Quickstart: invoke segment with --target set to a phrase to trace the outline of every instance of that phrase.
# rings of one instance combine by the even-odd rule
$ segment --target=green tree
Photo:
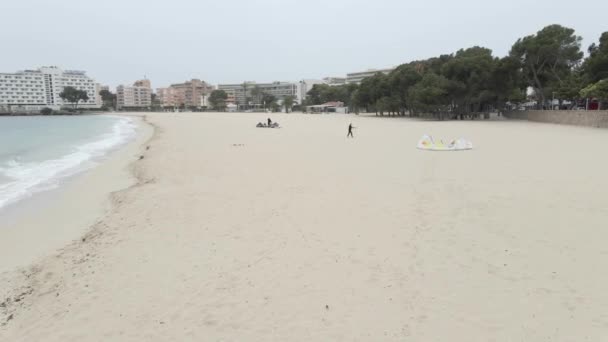
[[[336,86],[332,86],[325,84],[315,84],[311,90],[307,94],[306,105],[317,105],[332,101],[336,101],[343,102],[346,106],[350,105],[352,98],[353,93],[358,89],[358,85],[354,84],[349,84]]]
[[[53,111],[51,108],[47,107],[46,107],[42,109],[41,109],[40,113],[43,115],[52,115]]]
[[[153,93],[151,95],[151,107],[152,107],[154,111],[161,111],[162,109],[162,105],[160,100],[157,94]]]
[[[527,85],[523,77],[520,65],[518,60],[508,56],[495,61],[495,66],[493,70],[489,84],[490,89],[494,92],[496,104],[495,102],[496,108],[503,108],[507,102],[513,104],[517,104],[526,101],[526,91]]]
[[[116,94],[114,94],[108,90],[101,90],[99,93],[101,97],[104,109],[105,108],[115,108],[116,98]]]
[[[583,64],[583,70],[588,82],[593,83],[598,82],[599,80],[608,78],[608,32],[604,32],[601,36],[599,41],[599,45],[593,44],[589,47],[589,56]]]
[[[412,63],[404,64],[395,69],[389,76],[389,81],[391,88],[391,92],[399,101],[399,111],[403,116],[409,108],[410,88],[420,81],[423,76],[416,66],[416,62]]]
[[[255,104],[261,104],[263,101],[263,96],[264,92],[263,92],[262,88],[257,85],[256,85],[251,89],[250,94],[251,92],[251,97],[253,100]]]
[[[209,101],[213,108],[219,111],[225,111],[226,107],[226,105],[227,93],[223,90],[213,90],[210,95],[209,97]]]
[[[536,95],[541,105],[546,104],[547,88],[559,86],[572,70],[581,61],[583,54],[580,50],[580,45],[582,38],[574,34],[574,30],[569,28],[558,25],[550,25],[539,31],[534,35],[527,36],[518,40],[512,47],[510,52],[510,56],[520,61],[523,71],[523,75],[528,81],[528,85],[534,88]]]
[[[359,101],[359,91],[357,88],[351,95],[351,97],[349,103],[349,111],[359,114],[360,109],[361,105]],[[307,111],[305,107],[303,107],[303,111]]]
[[[74,109],[77,109],[78,105],[80,101],[88,101],[89,99],[87,92],[83,90],[79,90],[70,86],[66,86],[63,90],[59,95],[65,102],[72,104]]]
[[[320,87],[319,89],[320,84],[316,84],[307,92],[305,101],[307,105],[315,105],[320,104],[321,91]]]
[[[389,81],[389,76],[382,73],[377,73],[376,75],[363,79],[358,89],[356,102],[362,107],[366,108],[366,111],[374,111],[378,114],[382,114],[388,107],[386,100],[381,100],[382,98],[391,96],[391,85]]]
[[[560,106],[563,99],[571,101],[573,107],[577,101],[580,97],[580,93],[584,86],[584,78],[583,73],[579,70],[575,70],[566,78],[562,82],[555,90],[555,94],[560,100]]]
[[[599,106],[598,109],[602,109],[602,102],[608,100],[608,78],[599,81],[595,83],[589,85],[580,91],[581,97],[586,98],[597,98]]]
[[[243,97],[245,102],[242,104],[241,105],[245,107],[243,108],[248,108],[251,98],[249,88],[249,83],[247,82],[243,82],[241,86],[243,91]]]
[[[437,118],[443,119],[450,105],[449,88],[450,81],[442,76],[431,72],[426,74],[425,74],[421,81],[410,89],[411,96],[412,108],[418,112],[424,113],[428,113]]]
[[[264,106],[264,109],[270,108],[272,109],[276,103],[277,100],[275,96],[271,94],[264,93],[262,96],[262,102]]]
[[[290,96],[285,96],[283,99],[283,106],[285,109],[286,113],[289,113],[292,108],[295,101],[295,99],[293,96],[289,95]]]
[[[449,95],[453,109],[452,110],[465,114],[482,110],[483,104],[490,102],[494,99],[494,94],[490,89],[490,85],[495,66],[496,60],[492,57],[492,53],[490,49],[479,47],[475,47],[464,50],[460,50],[449,60],[441,66],[441,74],[451,82],[448,85]]]

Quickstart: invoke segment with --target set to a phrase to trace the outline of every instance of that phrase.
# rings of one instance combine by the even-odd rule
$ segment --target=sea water
[[[38,193],[59,187],[71,176],[95,166],[109,153],[135,138],[137,125],[130,118],[107,115],[87,115],[85,116],[64,116],[0,117],[0,212],[6,207],[17,203]]]

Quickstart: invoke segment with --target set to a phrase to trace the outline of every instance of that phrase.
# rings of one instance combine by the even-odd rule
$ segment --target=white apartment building
[[[59,95],[65,87],[70,86],[80,90],[86,91],[90,100],[78,103],[80,108],[100,108],[102,103],[99,93],[101,87],[93,79],[88,77],[84,71],[64,71],[56,67],[43,67],[36,70],[27,70],[14,73],[0,73],[0,107],[6,108],[13,107],[22,108],[26,110],[35,110],[47,107],[54,109],[59,109],[64,106],[72,105],[63,101]]]
[[[285,82],[259,83],[253,82],[245,82],[245,86],[243,83],[239,84],[228,84],[218,85],[218,90],[223,90],[230,94],[233,94],[238,105],[251,105],[255,99],[251,96],[253,88],[259,88],[263,93],[273,95],[280,101],[287,96],[293,96],[296,100],[300,98],[298,95],[298,84],[295,83]],[[248,98],[250,98],[251,103],[246,103]]]
[[[347,83],[346,81],[347,81],[345,77],[325,77],[324,79],[323,77],[323,82],[331,86],[336,86],[343,85]]]
[[[16,73],[0,73],[0,107],[7,108],[11,106],[24,107],[31,108],[36,107],[47,106],[47,90],[44,75],[38,72],[30,71],[24,71]]]
[[[394,68],[378,69],[370,69],[366,71],[349,73],[347,74],[346,83],[351,84],[360,84],[363,79],[374,76],[378,73],[388,74],[394,70],[396,68],[392,67]]]
[[[302,103],[307,97],[308,92],[315,86],[313,85],[321,84],[325,84],[331,86],[339,86],[347,84],[346,77],[326,77],[321,80],[315,79],[305,79],[300,81],[298,85],[298,103]]]
[[[136,81],[133,86],[118,85],[116,93],[117,103],[117,109],[132,108],[144,108],[151,107],[152,103],[152,89],[148,80]]]

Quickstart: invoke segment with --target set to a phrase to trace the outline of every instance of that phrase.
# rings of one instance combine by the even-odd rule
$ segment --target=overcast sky
[[[322,78],[328,76],[343,76],[348,72],[393,66],[416,59],[426,58],[477,45],[491,48],[497,56],[505,56],[517,38],[534,33],[546,25],[557,23],[573,28],[584,38],[583,49],[597,41],[602,31],[608,31],[608,0],[510,0],[506,1],[472,0],[449,1],[429,0],[416,1],[398,0],[157,0],[0,0],[0,72],[10,72],[47,65],[56,65],[66,69],[85,70],[100,83],[115,86],[148,76],[154,88],[198,77],[213,84],[241,82],[245,80],[264,81],[295,81],[306,78]]]

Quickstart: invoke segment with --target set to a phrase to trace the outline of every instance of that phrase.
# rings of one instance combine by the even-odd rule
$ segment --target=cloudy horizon
[[[49,65],[84,70],[100,83],[113,87],[147,77],[155,88],[196,78],[215,84],[224,83],[287,81],[334,76],[342,77],[351,72],[390,67],[411,61],[455,52],[459,49],[478,45],[492,49],[495,56],[504,56],[518,38],[535,33],[544,26],[558,24],[573,28],[583,39],[581,49],[586,52],[588,46],[599,39],[602,32],[608,30],[603,20],[608,3],[595,0],[577,1],[578,11],[571,10],[572,4],[562,0],[529,2],[516,0],[506,3],[491,3],[479,0],[466,0],[455,3],[433,0],[412,4],[396,0],[380,0],[372,2],[360,0],[305,0],[234,0],[230,2],[183,0],[154,4],[138,0],[108,0],[94,4],[80,0],[56,0],[51,3],[43,0],[23,0],[0,4],[0,11],[6,15],[0,23],[0,39],[4,47],[0,67],[0,72],[9,72]]]

